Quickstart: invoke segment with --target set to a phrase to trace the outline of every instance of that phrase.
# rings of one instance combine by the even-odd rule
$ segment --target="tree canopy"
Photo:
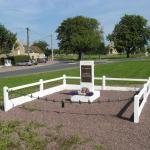
[[[150,28],[147,24],[148,22],[144,17],[137,15],[126,15],[122,17],[120,22],[117,24],[116,25],[112,33],[113,34],[109,34],[108,37],[109,40],[114,42],[114,45],[116,49],[120,52],[122,52],[126,51],[127,55],[128,58],[132,52],[133,53],[137,50],[142,49],[146,44],[147,46],[149,39],[150,41]]]
[[[0,54],[5,54],[10,53],[12,49],[14,44],[16,41],[16,34],[13,33],[8,30],[2,25],[0,23]]]
[[[78,17],[69,18],[63,21],[56,31],[58,35],[57,34],[57,38],[59,41],[59,48],[67,53],[76,53],[79,55],[79,59],[81,59],[83,53],[85,53],[91,51],[95,51],[103,44],[101,44],[103,41],[103,32],[99,22],[95,19],[81,16],[76,16]]]

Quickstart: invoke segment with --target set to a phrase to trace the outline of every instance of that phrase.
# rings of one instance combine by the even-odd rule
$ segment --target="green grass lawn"
[[[110,58],[110,60],[113,59],[122,59],[126,58],[126,54],[117,54],[103,55],[89,54],[85,54],[84,56],[83,54],[83,59],[86,60],[92,60],[90,59],[94,60],[107,59],[109,60]],[[79,55],[75,54],[61,55],[63,54],[59,55],[58,55],[54,57],[55,59],[62,60],[73,60],[71,61],[75,60],[74,61],[78,60],[78,56]],[[145,55],[143,54],[134,54],[130,55],[130,58],[142,58],[140,57],[144,58],[143,57],[145,58]]]
[[[108,77],[114,77],[123,78],[121,77],[130,78],[148,78],[150,75],[150,61],[146,60],[148,61],[133,61],[123,62],[119,62],[108,64],[100,64],[95,66],[95,77],[101,77],[101,76],[105,75]],[[43,79],[45,80],[62,76],[64,74],[71,76],[79,76],[79,68],[74,68],[76,69],[70,69],[52,72],[42,73],[34,74],[25,76],[21,76],[5,78],[0,78],[0,97],[1,101],[3,100],[2,93],[3,95],[2,90],[4,86],[12,87],[30,83],[39,81],[39,79]],[[107,85],[112,84],[119,84],[123,85],[132,84],[134,83],[128,82],[123,82],[109,81],[109,84],[107,81]],[[31,88],[24,90],[24,92],[26,91],[30,92],[32,91],[30,90],[35,91],[39,88],[37,87],[33,87],[35,88]],[[46,87],[49,87],[57,84],[59,83],[63,81],[61,81],[59,82],[57,82],[46,85]],[[68,82],[75,83],[80,81],[72,81],[72,80]],[[100,81],[95,82],[99,84],[100,84]]]

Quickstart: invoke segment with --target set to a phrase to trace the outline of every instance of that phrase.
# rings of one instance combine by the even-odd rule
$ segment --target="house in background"
[[[45,58],[45,54],[44,53],[39,47],[32,45],[29,47],[29,50],[27,50],[27,46],[25,45],[17,45],[19,46],[12,51],[12,54],[13,52],[14,56],[23,55],[29,55],[31,59],[33,59],[37,60],[39,58]]]
[[[18,40],[17,40],[14,45],[11,53],[12,56],[25,55],[25,49],[22,43]]]
[[[0,54],[0,58],[4,58],[4,65],[7,66],[12,66],[11,59],[7,57],[14,56],[25,55],[29,55],[31,59],[33,59],[37,60],[39,58],[46,58],[46,57],[43,51],[38,47],[33,45],[29,47],[29,49],[27,52],[27,46],[23,45],[19,40],[16,40],[15,44],[13,46],[11,53],[7,54]]]
[[[12,66],[12,62],[10,61],[13,61],[9,58],[8,57],[12,56],[25,55],[25,49],[22,43],[17,39],[13,46],[13,47],[11,51],[11,53],[6,54],[2,54],[1,53],[0,58],[4,58],[4,66]]]
[[[0,58],[4,57],[2,58],[7,58],[9,56],[14,56],[25,55],[29,55],[31,59],[45,58],[45,54],[44,53],[39,47],[35,46],[33,46],[33,45],[29,47],[29,51],[27,51],[27,46],[23,45],[18,39],[13,46],[11,53],[7,54],[2,54],[1,53]]]
[[[109,46],[108,44],[109,54],[118,54],[117,49],[115,49],[114,44],[113,42],[110,42]]]
[[[46,57],[42,50],[38,47],[33,45],[29,47],[29,52],[26,53],[28,54],[29,53],[30,58],[33,59],[37,60],[39,58],[45,58]]]

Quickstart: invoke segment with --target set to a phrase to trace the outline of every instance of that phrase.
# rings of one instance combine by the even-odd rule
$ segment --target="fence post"
[[[149,76],[148,83],[148,95],[150,91],[150,78]]]
[[[105,90],[106,84],[106,76],[102,76],[102,90]]]
[[[66,86],[66,75],[64,73],[63,78],[63,85]]]
[[[3,93],[4,101],[4,110],[5,112],[9,110],[9,98],[8,91],[8,87],[5,86],[3,89]]]
[[[43,79],[41,79],[39,80],[40,84],[40,91],[41,93],[44,89]]]
[[[136,95],[134,97],[134,123],[139,123],[139,97],[140,96]]]
[[[143,98],[146,102],[147,100],[147,95],[148,97],[147,93],[148,95],[147,91],[148,93],[147,88],[147,84],[144,84],[144,91]]]

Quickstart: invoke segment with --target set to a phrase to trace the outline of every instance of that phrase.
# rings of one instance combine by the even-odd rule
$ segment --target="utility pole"
[[[29,28],[28,27],[26,28],[27,32],[27,52],[29,56]]]
[[[51,33],[51,55],[52,53],[51,59],[53,62],[53,35]]]

